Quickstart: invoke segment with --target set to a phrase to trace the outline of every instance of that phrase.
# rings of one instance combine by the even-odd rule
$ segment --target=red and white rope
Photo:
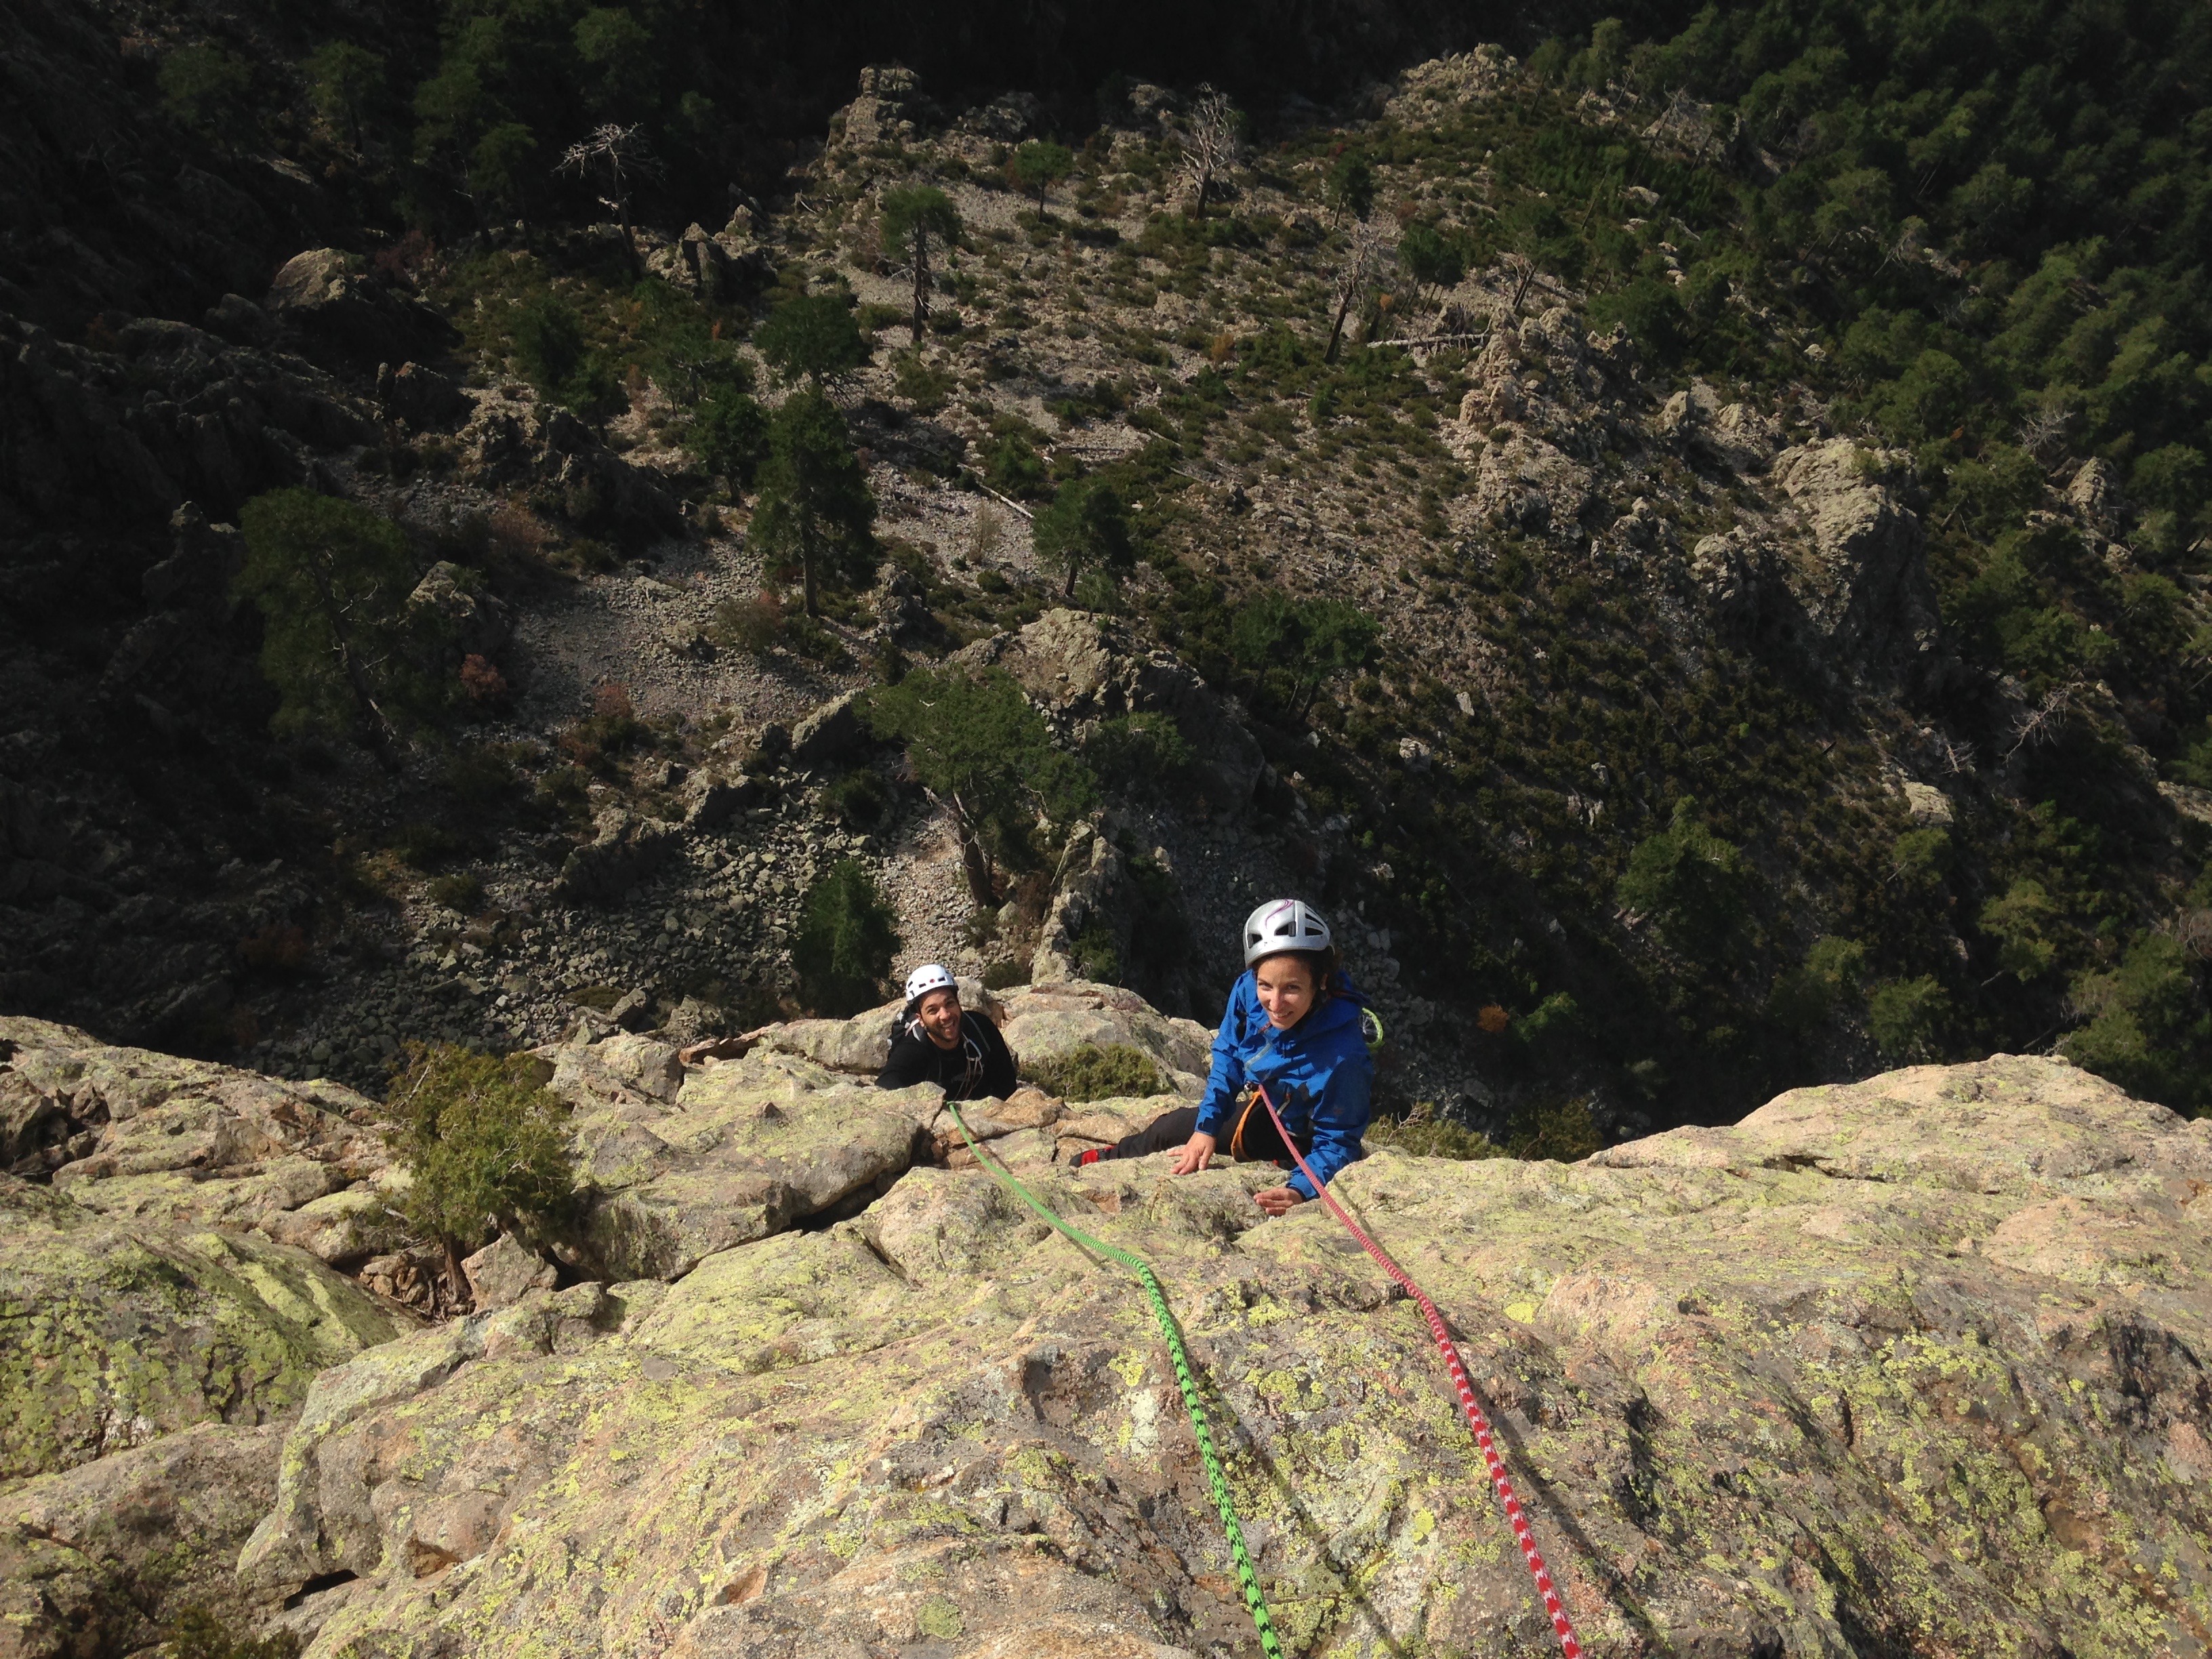
[[[1266,1089],[1255,1084],[1283,1142],[1324,1204],[1384,1271],[1418,1305],[1440,1351],[1475,1441],[1483,1455],[1492,1481],[1549,1616],[1565,1659],[1581,1659],[1579,1642],[1537,1545],[1529,1522],[1496,1446],[1491,1425],[1477,1398],[1440,1313],[1419,1285],[1352,1218],[1310,1167],[1289,1133]]]

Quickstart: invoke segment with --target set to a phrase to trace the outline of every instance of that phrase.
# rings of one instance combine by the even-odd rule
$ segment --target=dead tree
[[[568,148],[556,170],[599,181],[607,193],[599,197],[602,204],[616,214],[633,276],[642,271],[631,222],[630,204],[634,185],[640,180],[659,176],[659,164],[651,153],[640,126],[605,124],[596,129],[589,137]]]
[[[1226,96],[1208,88],[1200,88],[1201,94],[1190,112],[1188,133],[1183,141],[1183,167],[1197,193],[1193,216],[1202,220],[1216,179],[1237,166],[1242,154],[1234,108]]]
[[[1333,324],[1324,361],[1332,363],[1336,360],[1345,325],[1352,308],[1360,303],[1386,265],[1392,248],[1383,231],[1373,222],[1361,222],[1354,226],[1344,259],[1340,266],[1335,288]]]

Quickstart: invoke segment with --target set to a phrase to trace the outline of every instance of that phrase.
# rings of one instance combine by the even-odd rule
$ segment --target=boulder
[[[395,372],[388,363],[380,363],[376,380],[376,398],[387,416],[420,431],[448,426],[470,414],[474,407],[468,395],[452,380],[416,362],[403,362]]]
[[[847,757],[866,740],[867,732],[856,706],[863,693],[854,690],[820,706],[799,721],[791,733],[790,755],[796,766],[812,767]]]
[[[266,1229],[278,1216],[386,1170],[389,1157],[369,1101],[329,1080],[293,1083],[222,1065],[102,1043],[71,1028],[19,1018],[0,1018],[0,1149],[18,1173],[48,1180],[79,1209],[133,1221]]]
[[[511,1235],[502,1234],[489,1244],[462,1261],[461,1267],[477,1311],[489,1311],[511,1306],[532,1291],[553,1289],[557,1277],[556,1269]]]
[[[277,1468],[287,1425],[236,1426],[205,1422],[79,1467],[13,1484],[0,1504],[0,1652],[17,1656],[149,1652],[184,1608],[198,1606],[234,1628],[250,1624],[273,1609],[270,1602],[242,1591],[232,1571],[239,1550],[276,1499]]]
[[[293,257],[279,270],[261,307],[267,318],[309,355],[349,364],[368,364],[393,355],[392,347],[412,348],[422,355],[432,355],[454,343],[458,336],[436,308],[401,295],[362,269],[361,258],[335,248],[308,249]]]
[[[2212,1174],[2212,1125],[2187,1123],[2057,1062],[2004,1057],[1787,1095],[1734,1129],[1682,1130],[1579,1164],[1424,1160],[1380,1150],[1338,1176],[1340,1195],[1422,1280],[1454,1328],[1563,1598],[1593,1653],[2187,1652],[2205,1569],[2212,1252],[2198,1209]],[[1171,1370],[1134,1280],[1054,1235],[984,1172],[915,1169],[857,1218],[712,1254],[655,1300],[588,1285],[408,1337],[322,1375],[283,1450],[276,1504],[240,1559],[244,1581],[270,1596],[359,1574],[315,1639],[315,1659],[465,1644],[472,1652],[1189,1654],[1251,1640]],[[1547,1652],[1551,1636],[1421,1322],[1318,1205],[1263,1223],[1249,1194],[1280,1177],[1267,1165],[1167,1178],[1156,1160],[1024,1172],[1048,1204],[1153,1263],[1187,1334],[1262,1587],[1293,1651]],[[787,1103],[846,1089],[826,1074],[785,1070]]]
[[[680,835],[673,825],[632,813],[620,805],[603,809],[595,822],[595,839],[571,851],[552,887],[554,898],[567,902],[615,903],[674,853],[680,843]]]
[[[578,1166],[592,1194],[581,1244],[573,1252],[580,1267],[610,1279],[678,1279],[714,1253],[771,1236],[858,1194],[867,1197],[909,1166],[942,1096],[932,1085],[891,1092],[854,1083],[798,1055],[763,1044],[738,1060],[709,1061],[688,1073],[672,1103],[640,1095],[579,1102],[569,1127]]]
[[[0,1480],[67,1469],[202,1421],[249,1425],[269,1421],[297,1404],[318,1370],[397,1335],[404,1322],[311,1255],[249,1233],[109,1221],[48,1190],[0,1176],[0,1305],[37,1313],[0,1321]]]
[[[462,473],[470,481],[489,489],[533,487],[559,502],[560,510],[574,523],[603,532],[683,533],[684,518],[678,501],[658,481],[605,447],[585,424],[565,409],[548,406],[509,386],[504,394],[483,395],[459,436],[463,447]]]
[[[493,656],[506,644],[512,629],[511,611],[502,600],[483,590],[482,578],[472,571],[447,560],[432,565],[409,595],[405,609],[409,621],[437,642],[441,653],[457,662],[466,654]]]

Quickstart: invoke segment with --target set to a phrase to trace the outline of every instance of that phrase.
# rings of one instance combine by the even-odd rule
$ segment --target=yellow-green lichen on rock
[[[0,1480],[65,1469],[199,1422],[259,1424],[296,1406],[318,1371],[397,1335],[404,1322],[355,1285],[302,1252],[247,1234],[118,1224],[38,1188],[0,1177]]]
[[[2212,1132],[2142,1106],[2063,1064],[2002,1058],[1788,1097],[1735,1129],[1663,1135],[1573,1166],[1373,1156],[1340,1176],[1336,1190],[1430,1289],[1454,1325],[1588,1651],[1597,1655],[2072,1653],[2138,1659],[2185,1651],[2208,1622],[2208,1237]],[[1250,1632],[1158,1333],[1128,1276],[1049,1231],[981,1172],[919,1167],[850,1219],[711,1253],[677,1284],[635,1300],[582,1286],[374,1351],[325,1376],[285,1449],[278,1503],[244,1559],[270,1595],[341,1571],[360,1574],[319,1626],[317,1659],[431,1650],[523,1655],[647,1651],[775,1659],[930,1646],[944,1654],[1245,1651]],[[1318,1655],[1501,1656],[1544,1652],[1551,1637],[1418,1314],[1317,1206],[1263,1223],[1249,1196],[1279,1172],[1237,1165],[1176,1181],[1157,1160],[1024,1171],[1051,1205],[1157,1265],[1186,1329],[1254,1555],[1291,1651]],[[804,1094],[842,1092],[820,1071],[783,1075]]]

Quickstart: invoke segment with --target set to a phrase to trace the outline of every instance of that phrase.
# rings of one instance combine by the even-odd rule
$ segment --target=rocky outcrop
[[[573,413],[526,398],[493,395],[479,398],[475,413],[460,433],[465,474],[483,486],[534,488],[574,522],[599,531],[673,534],[682,531],[682,513],[672,495],[651,477],[610,451]]]
[[[1257,744],[1235,717],[1233,711],[1190,667],[1168,651],[1140,649],[1124,625],[1092,614],[1055,609],[1015,633],[994,636],[966,647],[957,658],[978,666],[1003,666],[1062,729],[1078,740],[1101,720],[1133,714],[1159,714],[1171,717],[1191,750],[1201,793],[1216,811],[1233,813],[1249,802],[1266,763]]]
[[[1790,449],[1773,463],[1772,473],[1805,525],[1810,544],[1784,565],[1785,577],[1814,642],[1841,673],[1854,677],[1907,670],[1934,652],[1939,625],[1933,587],[1924,562],[1922,526],[1881,471],[1882,463],[1848,440],[1834,439]]]
[[[137,1449],[118,1451],[77,1468],[11,1484],[0,1501],[0,1651],[15,1658],[149,1652],[180,1612],[196,1606],[238,1628],[268,1611],[240,1586],[234,1571],[238,1553],[275,1500],[284,1425],[274,1423],[252,1428],[204,1422]]]
[[[318,1371],[397,1335],[406,1322],[304,1252],[245,1231],[104,1216],[63,1194],[0,1176],[0,1480],[68,1469],[204,1421],[251,1425],[271,1420],[298,1403]]]
[[[261,307],[265,315],[306,353],[342,365],[367,366],[409,349],[423,356],[448,347],[459,337],[441,312],[398,292],[364,269],[366,261],[337,249],[326,247],[298,252],[278,270]]]
[[[106,333],[104,349],[68,344],[33,325],[0,318],[0,533],[18,535],[51,525],[156,526],[187,498],[223,514],[263,489],[313,481],[318,453],[368,441],[374,432],[356,404],[328,377],[298,357],[236,345],[182,323],[144,317]]]
[[[1379,1151],[1339,1177],[1340,1192],[1437,1297],[1498,1421],[1542,1545],[1591,1651],[1632,1653],[2181,1652],[2203,1618],[2212,1396],[2204,1370],[2212,1134],[2052,1060],[2003,1058],[1788,1094],[1732,1130],[1680,1130],[1578,1164],[1428,1161]],[[677,1285],[530,1291],[512,1309],[408,1337],[324,1374],[285,1448],[277,1502],[240,1562],[257,1595],[282,1595],[338,1572],[361,1575],[316,1636],[318,1659],[413,1645],[752,1656],[876,1651],[1194,1653],[1249,1639],[1173,1380],[1134,1285],[1049,1234],[981,1171],[915,1169],[850,1220],[708,1254]],[[1030,1172],[1050,1203],[1156,1263],[1190,1337],[1263,1583],[1293,1650],[1540,1651],[1548,1636],[1419,1321],[1317,1206],[1263,1224],[1248,1194],[1277,1173],[1241,1165],[1173,1180],[1157,1161]],[[842,1087],[779,1063],[795,1119]]]
[[[614,806],[602,811],[595,823],[595,838],[569,852],[552,890],[555,898],[568,902],[613,903],[677,851],[681,840],[674,826]]]

